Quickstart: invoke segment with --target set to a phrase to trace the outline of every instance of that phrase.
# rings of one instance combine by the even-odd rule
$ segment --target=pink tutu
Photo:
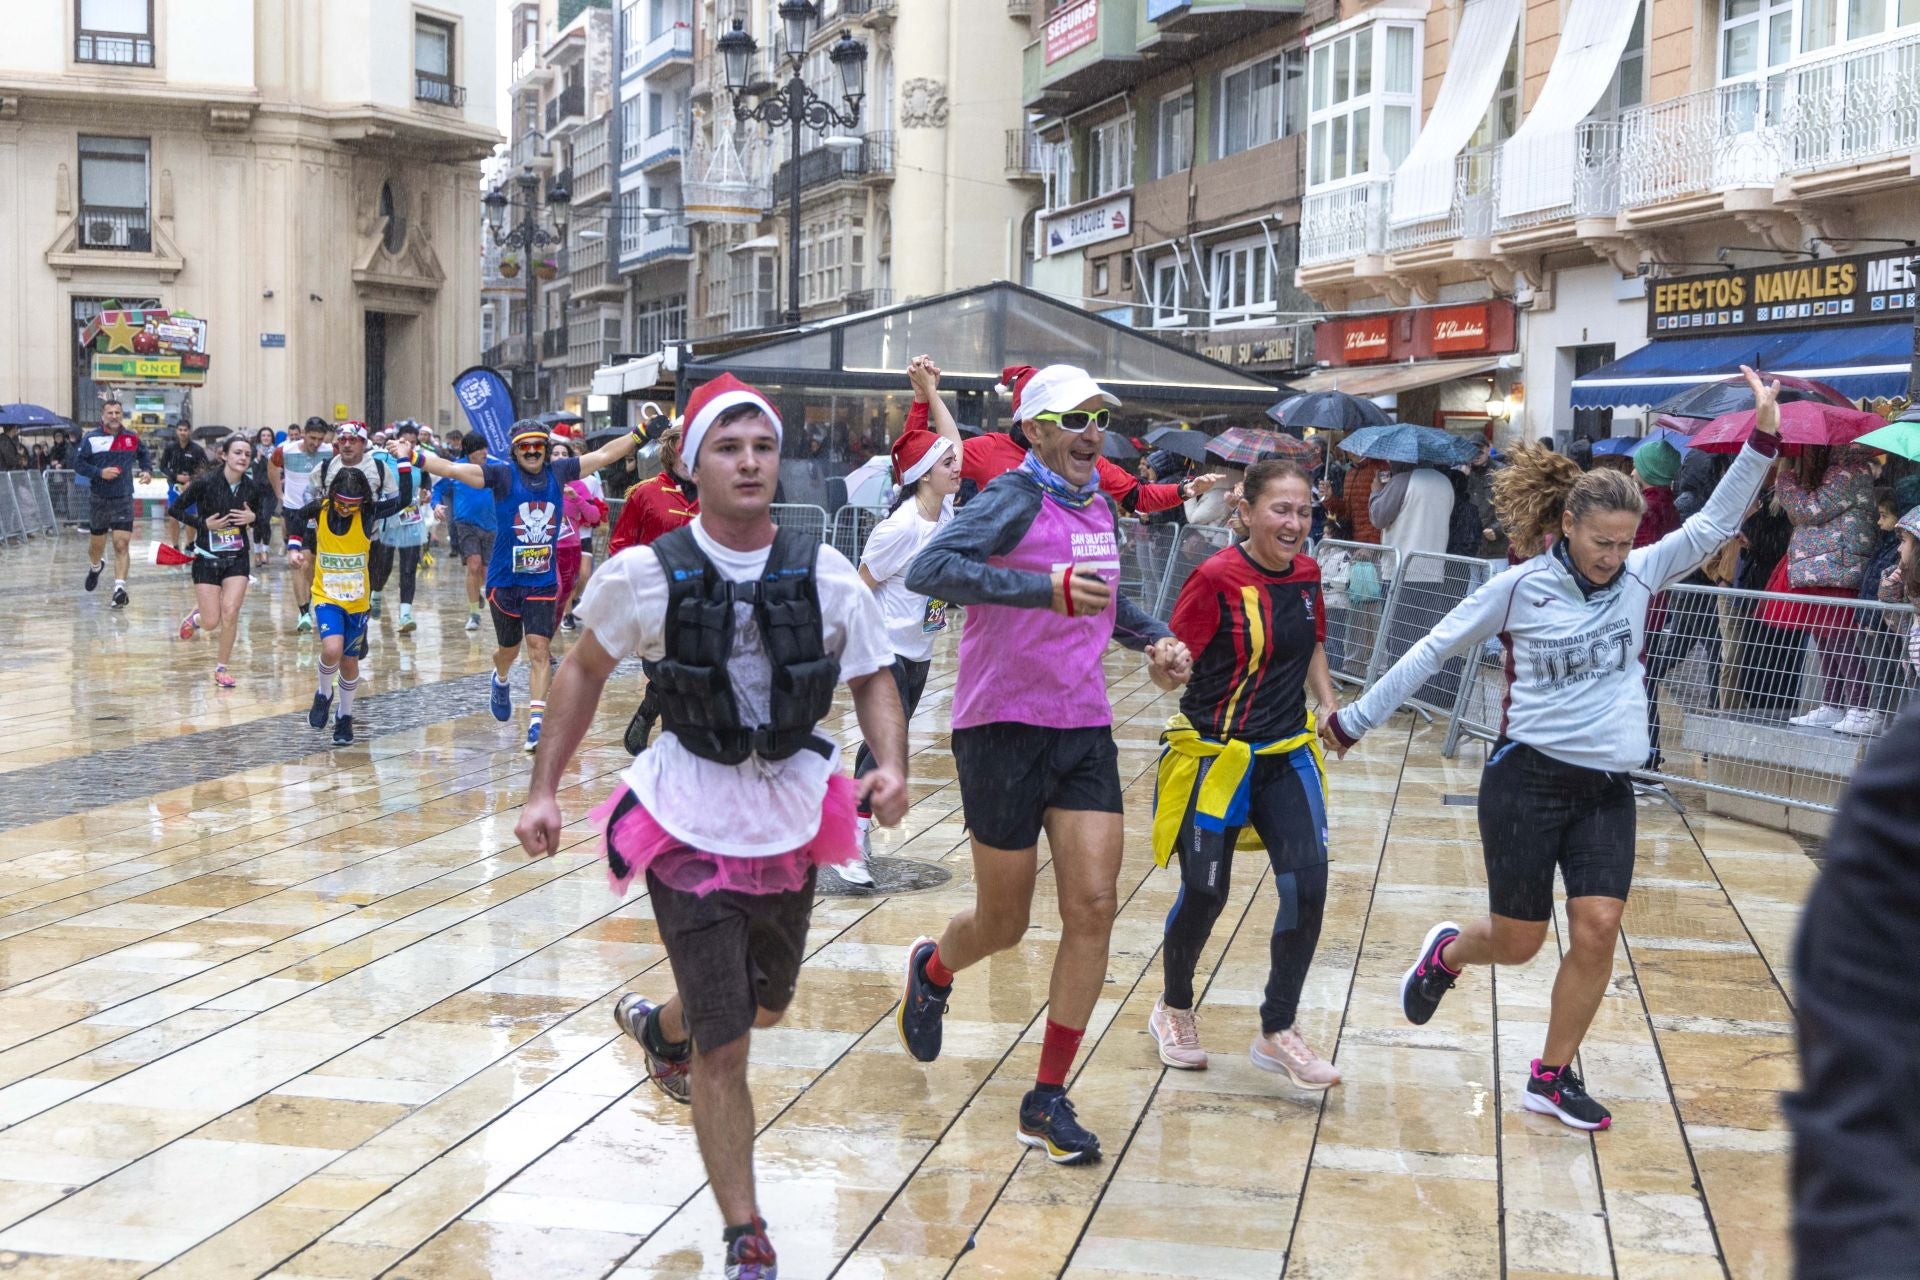
[[[767,857],[737,857],[694,850],[662,827],[635,796],[615,824],[612,818],[632,792],[624,783],[588,816],[602,828],[602,855],[607,858],[611,889],[624,897],[632,881],[650,871],[671,889],[703,896],[722,889],[756,896],[800,890],[813,867],[845,865],[859,858],[860,844],[856,814],[857,784],[851,777],[837,774],[829,778],[818,831],[808,845]]]

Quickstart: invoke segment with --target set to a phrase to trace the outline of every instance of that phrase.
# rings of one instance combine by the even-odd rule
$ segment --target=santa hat
[[[1033,366],[1021,365],[1004,367],[1000,380],[995,389],[1002,394],[1011,393],[1012,400],[1011,411],[1012,421],[1019,421],[1022,394],[1027,384],[1039,370]]]
[[[364,441],[370,437],[365,423],[357,420],[349,420],[339,423],[335,430],[337,436],[358,438]]]
[[[773,425],[777,441],[784,437],[781,421],[768,398],[760,391],[729,374],[723,374],[697,388],[689,397],[685,413],[681,452],[689,469],[695,464],[700,446],[705,435],[715,422],[729,410],[745,405],[756,406]]]
[[[927,430],[911,430],[903,433],[893,444],[891,454],[897,479],[900,484],[911,484],[927,474],[952,447],[952,442],[946,437]]]

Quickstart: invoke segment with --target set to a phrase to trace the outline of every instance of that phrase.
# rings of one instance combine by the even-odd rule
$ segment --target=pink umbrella
[[[1781,403],[1781,442],[1789,452],[1808,446],[1847,446],[1861,436],[1885,425],[1885,419],[1877,415],[1846,407],[1810,400]],[[1756,411],[1746,410],[1721,415],[1706,424],[1690,438],[1691,447],[1711,453],[1736,453],[1753,433],[1756,425]]]

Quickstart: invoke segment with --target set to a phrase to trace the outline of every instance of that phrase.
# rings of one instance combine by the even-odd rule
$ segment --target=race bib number
[[[423,519],[423,511],[417,507],[409,507],[401,511],[397,517],[398,523],[405,525],[416,525],[421,523]]]
[[[946,630],[948,603],[941,600],[928,598],[921,625],[921,633],[926,634],[933,634]]]
[[[343,603],[356,602],[366,595],[366,578],[367,556],[362,554],[321,553],[319,557],[320,589],[325,596]]]
[[[546,545],[524,546],[514,546],[512,554],[512,572],[516,575],[542,575],[548,572],[552,563],[552,547]]]
[[[245,549],[245,537],[239,530],[225,529],[223,530],[209,530],[208,535],[209,550],[218,555],[238,553]]]

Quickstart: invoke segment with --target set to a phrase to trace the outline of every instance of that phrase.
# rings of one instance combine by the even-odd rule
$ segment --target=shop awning
[[[1595,108],[1613,78],[1642,5],[1614,0],[1574,0],[1561,20],[1558,50],[1538,97],[1519,128],[1502,148],[1499,213],[1506,218],[1572,204],[1574,192],[1574,130]]]
[[[658,381],[663,358],[657,354],[601,368],[594,372],[590,393],[599,396],[619,397],[631,394],[641,394],[653,388]]]
[[[1825,382],[1854,399],[1903,396],[1906,392],[1914,342],[1914,327],[1903,323],[1841,327],[1795,332],[1661,339],[1572,382],[1571,403],[1574,408],[1647,407],[1658,403],[1680,391],[1737,374],[1742,363],[1772,373],[1798,376]]]
[[[1444,361],[1424,361],[1386,366],[1337,368],[1322,370],[1306,377],[1292,379],[1292,391],[1298,393],[1337,390],[1361,397],[1383,396],[1469,377],[1483,376],[1500,366],[1500,358]]]
[[[1519,24],[1522,0],[1467,0],[1449,47],[1450,55],[1445,77],[1413,147],[1394,174],[1389,221],[1396,226],[1447,218],[1454,193],[1456,159],[1484,117],[1497,88]]]

